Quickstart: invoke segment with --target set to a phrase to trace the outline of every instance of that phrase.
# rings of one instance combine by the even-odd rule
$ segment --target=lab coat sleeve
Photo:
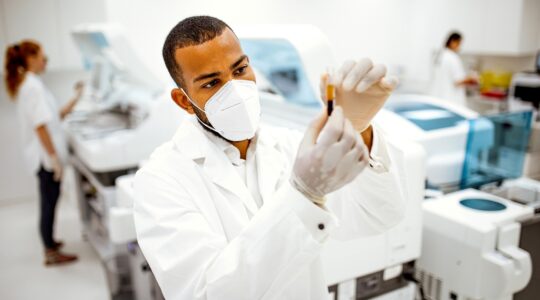
[[[201,213],[197,205],[198,197],[192,193],[205,193],[192,189],[203,186],[190,184],[188,179],[176,178],[152,167],[150,163],[137,173],[135,181],[136,200],[134,206],[134,216],[138,242],[164,294],[167,299],[278,299],[283,289],[313,262],[320,253],[323,243],[335,222],[328,212],[314,205],[287,183],[277,190],[272,200],[265,204],[250,221],[243,232],[229,242],[222,231],[209,221],[208,216]]]
[[[399,223],[403,217],[405,208],[403,189],[400,184],[395,164],[390,157],[382,131],[374,127],[374,136],[369,165],[356,179],[338,191],[328,195],[327,208],[336,215],[340,225],[332,233],[332,237],[338,239],[349,239],[381,233]]]
[[[457,54],[453,54],[452,56],[448,57],[449,58],[445,61],[446,65],[445,68],[448,73],[449,78],[451,78],[455,84],[465,79],[466,75],[463,65],[460,59]]]

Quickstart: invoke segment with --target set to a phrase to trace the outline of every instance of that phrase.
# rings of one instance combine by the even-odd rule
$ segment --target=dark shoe
[[[56,265],[60,265],[72,262],[74,262],[79,258],[75,255],[71,255],[63,253],[58,250],[54,249],[47,249],[45,255],[45,265],[48,266]]]
[[[61,241],[56,241],[55,240],[53,249],[57,250],[61,249],[64,245],[65,244]]]

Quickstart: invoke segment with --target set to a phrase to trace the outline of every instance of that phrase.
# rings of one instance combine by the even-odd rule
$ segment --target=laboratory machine
[[[536,283],[540,282],[540,245],[538,237],[540,236],[540,182],[521,177],[531,129],[532,111],[522,111],[481,117],[469,120],[469,131],[467,137],[465,158],[463,163],[460,190],[437,198],[426,200],[423,204],[423,229],[422,254],[417,263],[417,277],[429,298],[442,300],[459,299],[491,299],[495,300],[516,299],[539,299],[540,291]]]
[[[530,108],[520,111],[482,117],[464,108],[452,106],[435,98],[418,95],[393,95],[376,119],[386,125],[388,135],[395,135],[422,144],[427,154],[426,184],[428,188],[426,198],[434,198],[423,203],[423,220],[422,255],[417,262],[417,277],[429,299],[510,299],[535,299],[540,298],[540,292],[533,282],[540,282],[539,248],[540,224],[539,210],[540,202],[540,182],[523,176],[526,168],[531,166],[525,151],[537,148],[537,123]]]
[[[374,119],[379,124],[384,124],[385,133],[388,135],[419,143],[425,149],[427,156],[426,166],[427,184],[429,188],[434,188],[445,191],[458,190],[461,179],[461,172],[465,156],[467,136],[470,129],[468,120],[478,117],[477,113],[461,106],[452,104],[434,97],[414,94],[392,94],[383,109]],[[473,130],[485,131],[487,129],[479,127]]]
[[[535,109],[537,118],[540,102],[540,50],[537,56],[537,62],[536,71],[515,73],[512,79],[509,94],[509,101],[512,107],[531,107]],[[529,148],[526,154],[526,161],[524,171],[526,176],[540,180],[540,120],[536,119],[533,125],[533,130],[530,141]]]
[[[416,292],[416,285],[410,282],[410,275],[414,273],[414,261],[420,256],[422,227],[421,218],[421,202],[424,196],[424,151],[417,143],[396,139],[389,139],[389,153],[397,168],[405,175],[400,178],[407,204],[407,209],[404,220],[393,229],[383,234],[345,242],[330,239],[326,244],[322,256],[325,274],[333,299],[401,299],[414,299]],[[326,67],[334,64],[331,48],[325,36],[316,27],[305,25],[273,26],[253,26],[235,29],[243,48],[256,72],[262,110],[262,126],[279,126],[303,131],[309,122],[322,108],[318,90],[320,75],[325,71]],[[141,283],[134,287],[135,299],[160,299],[156,282],[137,244],[132,214],[134,194],[133,185],[133,173],[116,178],[116,205],[110,209],[110,237],[113,242],[120,245],[129,244],[129,257],[133,280]],[[384,131],[384,124],[380,124]]]
[[[142,160],[148,157],[155,147],[169,139],[182,119],[180,111],[167,96],[164,83],[152,75],[127,41],[121,27],[108,24],[89,24],[76,27],[72,32],[72,36],[82,55],[86,69],[91,73],[90,79],[86,84],[85,94],[65,123],[65,130],[69,141],[70,159],[75,171],[75,180],[83,234],[96,251],[103,264],[110,293],[112,299],[131,299],[133,295],[133,285],[129,261],[129,250],[126,243],[116,243],[110,224],[115,221],[111,211],[116,205],[116,194],[115,179],[120,176],[134,172]]]

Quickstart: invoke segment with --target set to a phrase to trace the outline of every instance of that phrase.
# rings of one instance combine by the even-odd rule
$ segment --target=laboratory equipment
[[[540,73],[536,72],[523,72],[514,74],[512,81],[509,100],[512,107],[516,108],[529,107],[534,107],[538,117],[538,113],[540,102]],[[537,119],[533,126],[533,132],[531,136],[530,145],[526,155],[526,161],[524,171],[524,175],[536,179],[540,179],[540,121]],[[537,65],[540,57],[540,51],[537,57]]]
[[[126,39],[121,28],[110,24],[90,24],[77,26],[72,33],[75,42],[79,48],[86,66],[92,75],[85,95],[68,119],[66,129],[71,147],[76,157],[93,171],[103,173],[136,167],[140,160],[147,157],[155,147],[169,138],[181,120],[183,113],[177,108],[166,92],[166,84],[157,79],[146,67],[145,63],[140,60]]]
[[[531,279],[533,271],[533,262],[538,260],[538,235],[539,231],[538,200],[539,182],[520,177],[529,138],[532,115],[531,110],[483,117],[469,120],[470,129],[460,185],[463,190],[445,195],[439,198],[425,201],[423,205],[424,231],[422,255],[417,262],[417,276],[430,298],[437,299],[533,299],[539,296],[537,288]],[[487,133],[479,134],[478,128],[491,128]]]
[[[447,191],[459,189],[463,164],[465,156],[467,136],[469,131],[469,124],[467,120],[478,117],[478,114],[460,105],[455,105],[431,96],[408,94],[396,94],[390,96],[383,110],[381,110],[375,118],[375,122],[384,126],[386,134],[407,140],[416,142],[423,146],[427,155],[427,182],[429,187]],[[478,127],[474,129],[485,131],[490,129]]]
[[[540,101],[540,74],[533,72],[520,72],[513,75],[510,87],[509,96],[510,106],[515,108],[516,107],[518,108],[529,105],[533,107],[537,110],[539,109]]]
[[[126,241],[119,242],[117,235],[120,234],[114,225],[120,222],[115,217],[114,210],[117,206],[115,180],[119,176],[134,172],[142,160],[148,157],[153,149],[171,137],[182,118],[181,110],[177,108],[165,93],[165,84],[153,76],[130,46],[119,26],[107,24],[88,24],[76,27],[72,32],[72,36],[82,55],[85,66],[91,73],[85,94],[65,123],[65,129],[70,149],[70,159],[74,167],[78,201],[84,237],[89,241],[101,259],[106,275],[111,297],[115,299],[132,298],[134,285],[133,286],[129,260],[130,254]]]
[[[424,223],[422,255],[417,262],[419,280],[423,283],[426,294],[432,299],[488,299],[492,300],[503,299],[512,299],[512,295],[523,288],[529,283],[532,267],[530,254],[521,248],[519,243],[521,226],[519,221],[533,216],[533,209],[508,200],[471,189],[449,194],[440,199],[428,200],[423,204],[423,215]]]
[[[535,66],[536,73],[540,74],[540,50],[538,50],[536,57],[536,68]]]

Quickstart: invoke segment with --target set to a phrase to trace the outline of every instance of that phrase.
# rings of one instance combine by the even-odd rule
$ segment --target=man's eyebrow
[[[203,74],[197,77],[193,80],[194,83],[202,80],[219,76],[222,73],[218,72],[212,72],[214,73]],[[230,69],[234,69],[235,68],[244,61],[247,57],[247,55],[242,55],[239,59],[230,66]]]
[[[222,73],[218,72],[212,72],[214,73],[203,74],[195,78],[193,81],[195,84],[195,82],[210,78],[219,76]]]
[[[230,69],[234,69],[235,68],[244,61],[247,57],[247,55],[242,55],[237,61],[230,66]]]

